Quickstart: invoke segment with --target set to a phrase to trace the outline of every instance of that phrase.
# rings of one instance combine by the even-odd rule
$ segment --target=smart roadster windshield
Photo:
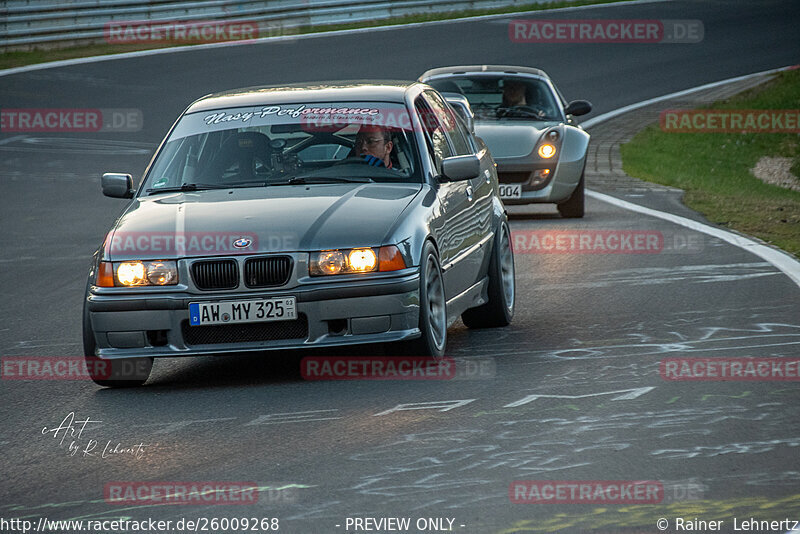
[[[544,81],[533,77],[477,75],[473,76],[447,76],[446,78],[430,80],[429,84],[444,93],[452,93],[463,94],[469,102],[478,120],[507,120],[520,119],[545,121],[562,120],[556,100],[550,88]]]

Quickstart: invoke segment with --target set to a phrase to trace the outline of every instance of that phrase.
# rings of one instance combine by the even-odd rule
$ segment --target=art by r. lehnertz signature
[[[66,415],[58,426],[54,428],[42,427],[41,435],[51,434],[53,439],[59,440],[58,446],[63,447],[66,441],[68,444],[67,455],[73,457],[80,452],[80,457],[94,457],[107,458],[115,456],[130,455],[137,459],[141,459],[144,455],[146,448],[152,445],[141,442],[130,446],[124,446],[120,441],[113,445],[113,440],[108,440],[101,452],[98,448],[100,442],[98,440],[82,436],[90,425],[99,425],[102,421],[89,419],[76,420],[75,413],[71,412]]]

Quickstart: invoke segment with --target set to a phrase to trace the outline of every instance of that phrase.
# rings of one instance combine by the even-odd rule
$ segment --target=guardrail
[[[421,0],[212,0],[202,1],[147,0],[7,0],[0,8],[0,51],[49,47],[53,48],[106,42],[108,24],[123,22],[144,22],[155,23],[219,21],[244,21],[257,23],[260,37],[297,33],[300,28],[383,20],[402,16],[504,7],[523,3],[515,0],[473,0],[469,1]],[[554,0],[538,0],[546,3]]]

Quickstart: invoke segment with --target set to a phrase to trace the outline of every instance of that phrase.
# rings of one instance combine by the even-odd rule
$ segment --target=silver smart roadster
[[[340,82],[331,84],[247,88],[205,97],[188,106],[161,144],[137,189],[130,174],[105,173],[101,182],[105,196],[132,199],[95,254],[84,301],[83,340],[90,375],[103,386],[137,386],[147,380],[155,357],[391,342],[405,343],[409,355],[441,357],[445,350],[448,327],[460,316],[468,327],[508,326],[514,314],[515,282],[510,234],[492,156],[436,90],[418,82]]]
[[[590,136],[575,122],[574,117],[591,112],[591,105],[588,101],[578,100],[567,103],[546,73],[538,69],[518,66],[477,65],[438,68],[426,71],[419,79],[446,94],[463,95],[468,100],[475,118],[475,133],[485,141],[497,163],[501,196],[506,204],[554,203],[563,217],[582,217],[584,213],[584,171]]]

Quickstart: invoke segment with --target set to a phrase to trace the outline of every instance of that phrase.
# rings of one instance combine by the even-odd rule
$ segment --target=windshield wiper
[[[256,181],[251,181],[235,182],[228,184],[224,187],[229,189],[244,188],[264,187],[268,184],[263,180]]]
[[[370,178],[361,178],[351,177],[347,178],[341,177],[332,177],[320,176],[316,177],[312,176],[296,176],[282,182],[271,183],[270,185],[285,185],[308,184],[335,183],[366,183],[375,182]]]
[[[207,184],[185,183],[178,187],[158,188],[149,188],[145,191],[150,194],[168,192],[186,192],[213,189],[226,189],[230,187],[216,184]]]

